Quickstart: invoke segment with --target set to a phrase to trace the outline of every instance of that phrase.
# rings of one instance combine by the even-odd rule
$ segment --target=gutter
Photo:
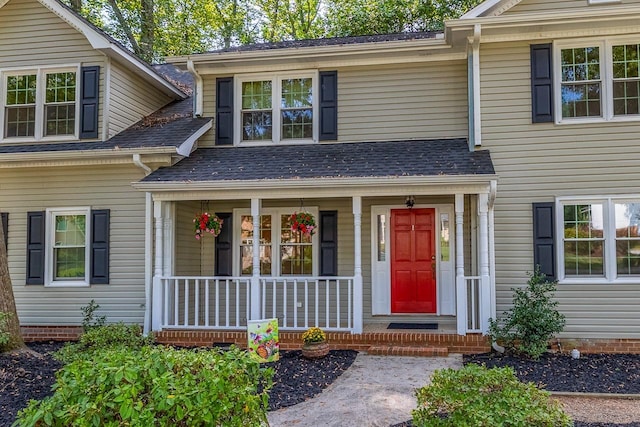
[[[208,131],[212,128],[213,124],[213,120],[209,120],[208,122],[194,133],[185,141],[177,147],[177,153],[182,156],[187,157],[190,155],[197,140]]]

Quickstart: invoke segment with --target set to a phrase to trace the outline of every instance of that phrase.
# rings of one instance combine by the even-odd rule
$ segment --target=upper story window
[[[566,42],[556,43],[556,81],[556,122],[580,122],[598,120],[640,120],[640,44],[636,41],[629,42],[624,40],[597,40],[572,43]]]
[[[238,119],[239,135],[237,143],[242,144],[262,143],[266,142],[277,143],[293,143],[317,141],[317,101],[315,97],[317,81],[316,73],[312,72],[307,73],[242,76],[237,79],[239,101],[235,104],[239,106]]]
[[[76,67],[68,69],[42,69],[22,71],[6,71],[2,74],[3,78],[2,93],[3,107],[1,113],[3,117],[3,129],[2,139],[17,139],[38,140],[49,137],[57,137],[64,136],[73,137],[77,136],[78,90],[77,77],[78,71]]]

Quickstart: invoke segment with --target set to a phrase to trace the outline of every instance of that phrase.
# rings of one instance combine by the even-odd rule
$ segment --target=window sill
[[[86,287],[90,287],[90,283],[89,283],[85,281],[53,281],[55,282],[45,283],[45,287],[58,288],[71,288]]]
[[[614,280],[609,280],[605,278],[581,278],[563,279],[558,281],[558,286],[567,285],[628,285],[632,284],[635,285],[640,284],[640,276],[636,277],[630,278],[618,278]]]
[[[45,137],[38,139],[30,137],[29,138],[23,137],[16,137],[4,138],[0,139],[0,143],[4,143],[8,144],[13,143],[41,143],[58,142],[62,142],[79,141],[78,135],[65,135],[63,136],[51,136]]]
[[[295,140],[291,140],[271,141],[273,140],[265,141],[242,141],[237,143],[236,146],[241,147],[249,147],[266,146],[297,145],[303,145],[314,144],[318,141],[311,139],[297,139]]]

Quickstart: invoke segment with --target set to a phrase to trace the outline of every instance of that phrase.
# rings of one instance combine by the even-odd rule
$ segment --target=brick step
[[[371,355],[402,356],[427,357],[446,357],[449,353],[448,348],[444,347],[422,346],[409,346],[387,345],[372,345],[367,349],[367,353]]]

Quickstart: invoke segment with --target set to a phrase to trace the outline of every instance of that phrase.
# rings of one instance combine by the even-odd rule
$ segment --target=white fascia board
[[[177,148],[177,153],[182,156],[187,157],[190,155],[197,140],[209,130],[213,127],[213,120],[210,120],[193,134]]]
[[[376,191],[382,191],[384,187],[393,186],[394,190],[398,187],[408,187],[440,185],[444,186],[457,185],[476,185],[480,184],[488,186],[485,192],[489,193],[491,182],[498,179],[496,174],[484,174],[482,175],[465,175],[449,176],[445,175],[431,176],[405,177],[341,178],[334,178],[330,177],[310,179],[254,180],[230,181],[184,181],[162,182],[137,182],[133,184],[134,188],[144,191],[192,191],[205,190],[209,191],[228,190],[234,191],[253,190],[312,189],[314,190],[327,189],[333,190],[350,187],[372,188]]]
[[[505,0],[487,0],[475,7],[471,10],[461,16],[460,19],[469,19],[476,18],[480,17],[489,10],[495,7]]]
[[[0,154],[0,168],[19,163],[34,162],[43,162],[64,161],[90,159],[109,159],[117,157],[122,157],[128,159],[129,163],[133,153],[144,155],[147,154],[176,154],[177,148],[173,147],[137,148],[127,148],[125,149],[117,148],[105,150],[88,150],[70,151],[14,153],[6,154]]]
[[[153,81],[154,85],[169,95],[177,99],[184,99],[188,96],[178,89],[151,69],[149,65],[145,63],[130,52],[113,42],[71,11],[67,9],[55,0],[37,0],[43,5],[85,36],[93,48],[101,51],[107,55],[122,59],[134,70]],[[0,8],[4,5],[0,3]]]
[[[335,56],[350,57],[354,55],[366,54],[407,53],[428,48],[439,49],[447,49],[451,46],[441,37],[436,38],[408,40],[349,44],[284,48],[274,49],[208,53],[183,56],[166,57],[165,62],[177,65],[185,65],[190,59],[196,65],[206,63],[212,63],[241,60],[246,61],[266,59],[271,60],[284,60],[315,59],[325,56]]]

